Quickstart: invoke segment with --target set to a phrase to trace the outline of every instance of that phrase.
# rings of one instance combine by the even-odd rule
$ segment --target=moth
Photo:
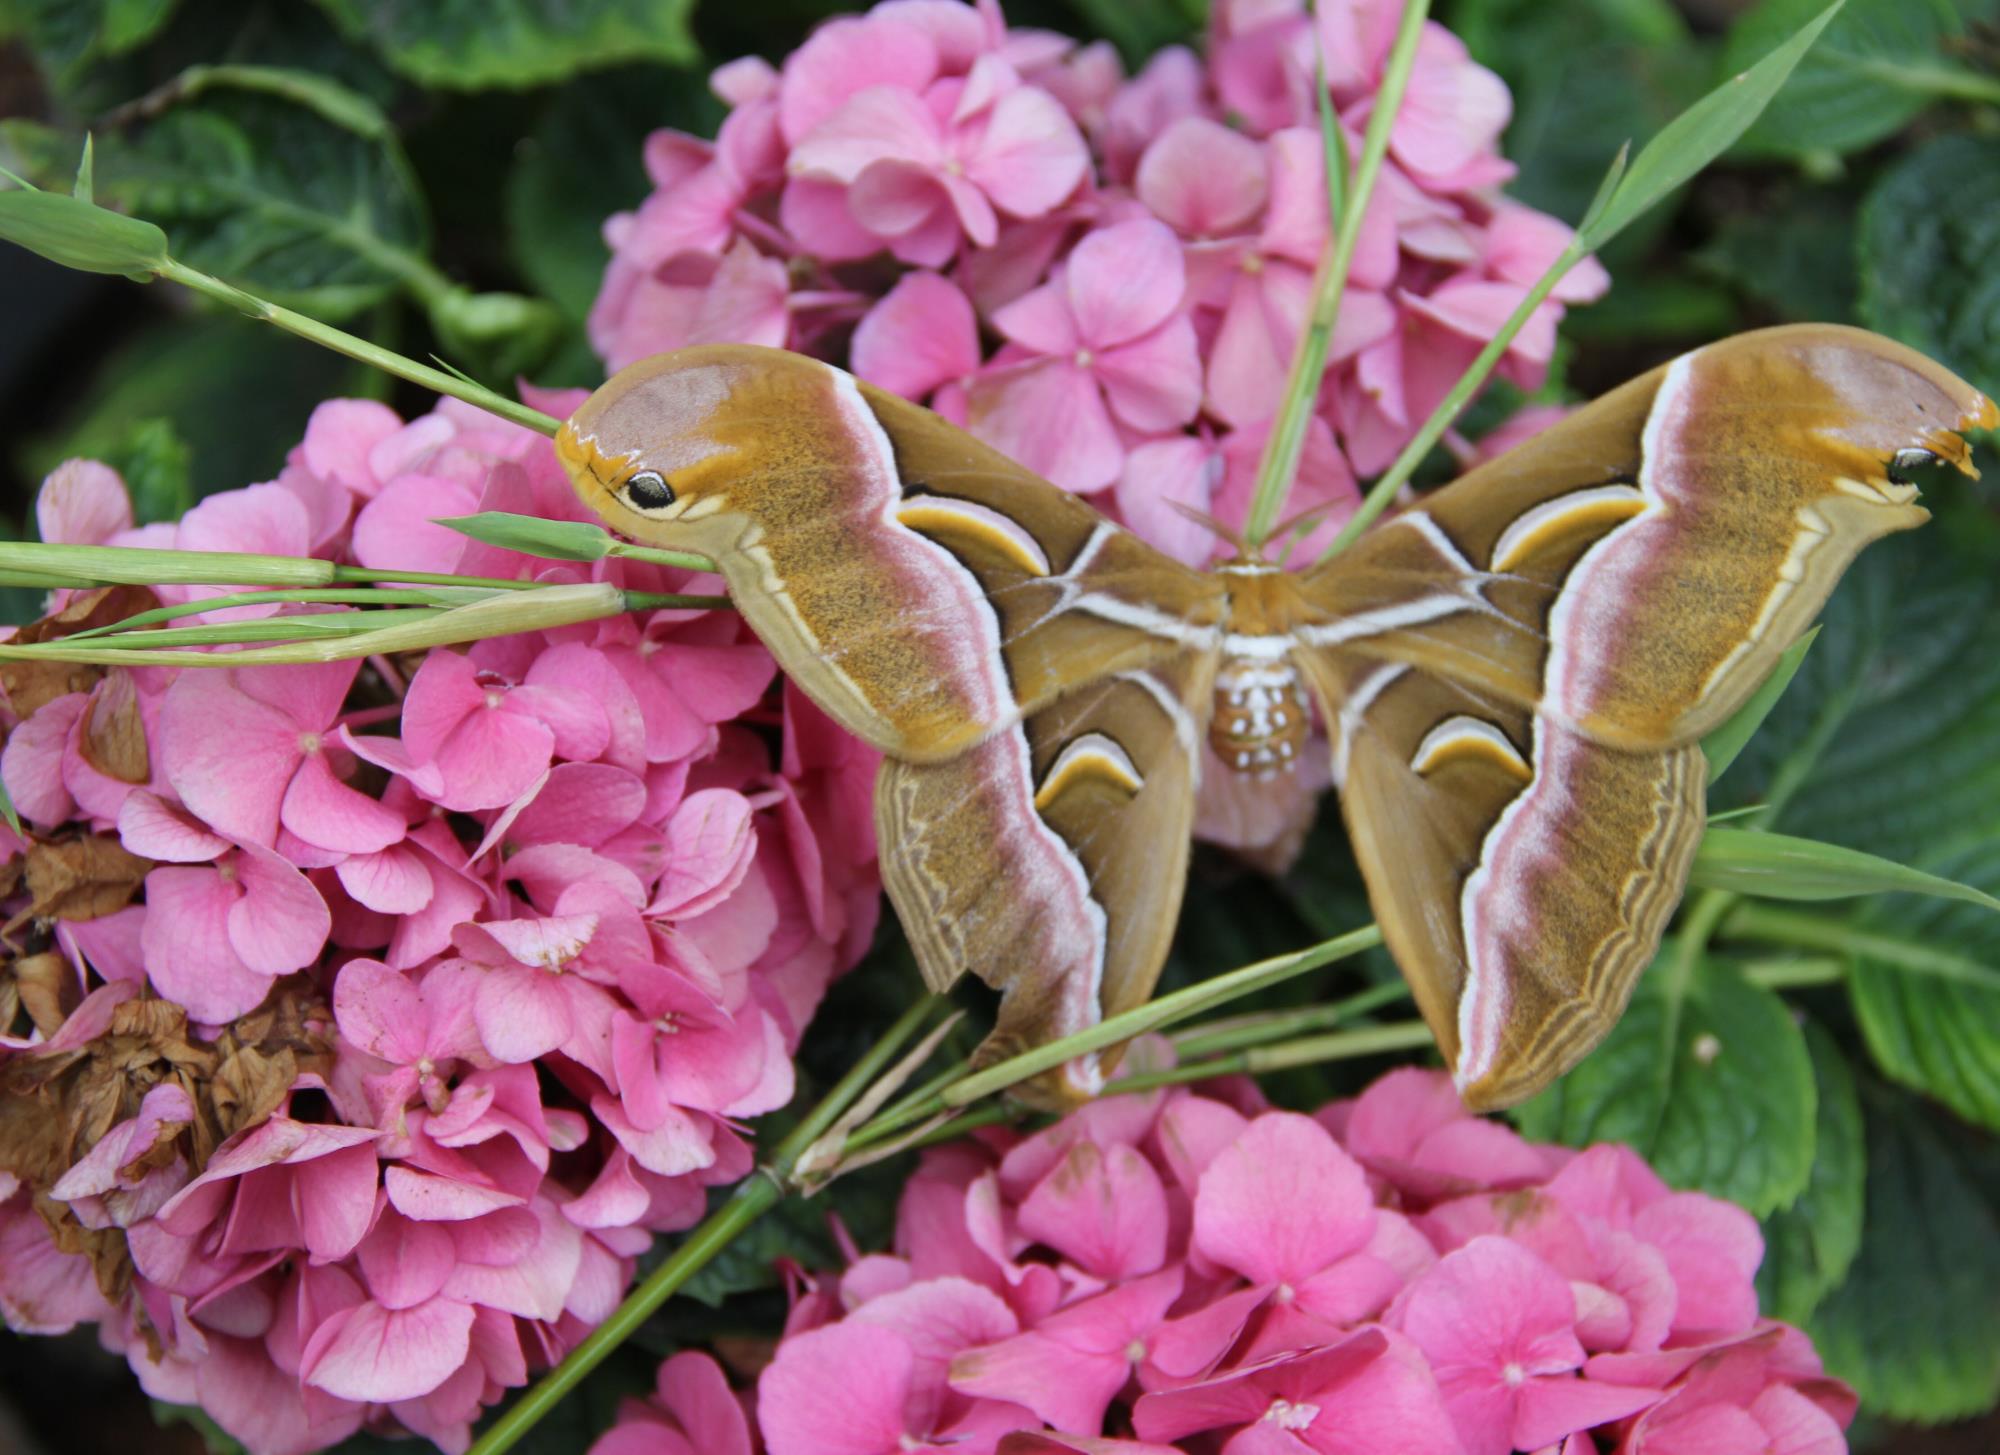
[[[1243,795],[1289,795],[1317,712],[1348,829],[1383,934],[1469,1107],[1500,1108],[1542,1088],[1591,1049],[1616,1021],[1681,896],[1704,821],[1705,761],[1698,742],[1752,694],[1864,544],[1927,519],[1909,474],[1938,460],[1973,473],[1962,429],[2000,423],[1992,403],[1923,355],[1858,329],[1802,325],[1747,334],[1701,348],[1631,382],[1376,526],[1340,555],[1297,571],[1246,552],[1209,571],[1184,566],[928,411],[799,354],[745,346],[701,346],[634,363],[593,394],[558,433],[557,451],[581,498],[615,530],[644,543],[705,553],[779,666],[832,717],[885,754],[874,801],[884,881],[930,988],[943,991],[969,970],[1003,993],[985,1061],[1073,1034],[1148,998],[1175,930],[1203,761]],[[1085,1057],[1029,1088],[1047,1106],[1093,1094],[1105,1067]]]

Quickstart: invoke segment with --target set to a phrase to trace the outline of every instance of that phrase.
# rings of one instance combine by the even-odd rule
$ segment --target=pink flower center
[[[1143,1340],[1135,1339],[1129,1343],[1125,1352],[1129,1362],[1136,1364],[1142,1362],[1147,1356],[1147,1347]]]
[[[1078,368],[1087,369],[1091,368],[1094,363],[1094,354],[1089,348],[1079,348],[1074,357],[1074,363]]]
[[[681,1028],[681,1023],[677,1015],[672,1012],[667,1012],[655,1019],[653,1025],[660,1032],[664,1034],[676,1034]]]
[[[1296,1298],[1296,1290],[1289,1283],[1280,1283],[1274,1291],[1274,1301],[1280,1304],[1288,1304]]]
[[[1501,1369],[1502,1380],[1510,1387],[1518,1387],[1525,1382],[1527,1375],[1522,1365],[1518,1362],[1510,1362]]]
[[[1274,1398],[1262,1419],[1274,1423],[1280,1428],[1293,1431],[1307,1429],[1319,1414],[1319,1406],[1308,1403],[1293,1403],[1281,1398]]]
[[[1258,252],[1248,252],[1243,257],[1240,264],[1240,271],[1247,275],[1256,276],[1264,270],[1265,260]]]
[[[238,877],[234,863],[222,863],[217,866],[218,875],[226,882],[235,882]]]
[[[322,743],[322,736],[317,732],[304,732],[299,735],[298,744],[301,753],[306,756],[315,756],[321,751]]]
[[[490,709],[497,709],[501,707],[504,701],[504,693],[497,690],[489,689],[484,695],[485,706]]]

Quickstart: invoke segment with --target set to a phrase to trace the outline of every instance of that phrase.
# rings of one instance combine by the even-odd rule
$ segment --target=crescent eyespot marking
[[[907,527],[929,534],[964,534],[979,540],[1031,576],[1044,577],[1051,575],[1051,565],[1043,548],[1031,533],[1007,515],[979,503],[942,496],[928,495],[905,500],[896,510],[897,519]]]
[[[1420,742],[1412,758],[1411,768],[1420,775],[1428,775],[1451,761],[1467,758],[1480,758],[1494,763],[1525,782],[1531,778],[1533,772],[1510,739],[1492,723],[1467,715],[1454,715],[1436,724]]]
[[[1490,569],[1495,572],[1509,572],[1548,543],[1583,523],[1619,522],[1637,515],[1648,507],[1646,494],[1634,485],[1616,484],[1580,489],[1544,502],[1520,514],[1502,533],[1494,545]]]
[[[1126,752],[1115,740],[1104,734],[1092,732],[1083,734],[1065,746],[1051,765],[1034,797],[1037,811],[1044,810],[1070,788],[1080,782],[1091,779],[1107,782],[1128,795],[1136,795],[1143,786],[1143,777]]]

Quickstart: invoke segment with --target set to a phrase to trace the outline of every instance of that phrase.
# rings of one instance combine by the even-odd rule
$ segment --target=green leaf
[[[1736,140],[1770,101],[1840,8],[1844,0],[1836,0],[1757,62],[1728,79],[1665,126],[1633,158],[1622,182],[1582,242],[1585,249],[1595,251],[1658,201],[1707,166]]]
[[[1882,1416],[1930,1424],[1981,1413],[2000,1395],[2000,1224],[1929,1110],[1904,1098],[1869,1089],[1863,1096],[1867,1135],[1866,1217],[1861,1249],[1845,1282],[1825,1297],[1808,1328],[1830,1372],[1854,1384],[1864,1407]]]
[[[272,76],[264,71],[255,91],[215,84],[198,101],[175,106],[135,135],[101,139],[95,173],[98,196],[164,227],[179,261],[329,322],[344,319],[406,287],[428,299],[452,286],[424,257],[429,232],[413,178],[394,140],[328,121],[323,104],[305,104],[262,87]],[[365,118],[368,102],[353,95],[353,115]],[[313,88],[323,103],[331,81]]]
[[[1607,1139],[1629,1143],[1677,1188],[1702,1190],[1730,1199],[1760,1216],[1791,1204],[1807,1187],[1814,1154],[1816,1095],[1811,1062],[1802,1033],[1781,999],[1749,983],[1729,964],[1704,958],[1682,968],[1670,943],[1643,976],[1626,1013],[1601,1045],[1554,1086],[1517,1109],[1516,1116],[1526,1136],[1580,1146]]]
[[[1197,42],[1207,7],[1196,0],[1156,0],[1138,5],[1129,0],[1068,0],[1069,7],[1077,13],[1086,26],[1114,42],[1130,66],[1137,68],[1166,46]]]
[[[688,65],[699,56],[687,23],[693,0],[317,0],[348,37],[370,44],[393,69],[426,86],[468,90],[495,87],[520,89],[563,80],[582,71],[639,60]]]
[[[64,86],[92,60],[129,51],[151,38],[172,14],[178,0],[13,0],[12,11],[36,60],[58,86]]]
[[[1700,843],[1690,878],[1690,885],[1774,899],[1818,901],[1897,892],[1905,892],[1976,904],[1991,912],[2000,910],[2000,900],[1982,890],[1860,851],[1816,841],[1749,829],[1710,827]]]
[[[1873,1058],[1888,1077],[1939,1099],[1966,1118],[2000,1130],[2000,988],[1910,973],[1885,957],[1859,953],[1848,985],[1855,1012]],[[2000,921],[1981,909],[1901,898],[1870,905],[1857,919],[1857,929],[1961,957],[1992,969],[2000,980]],[[2000,891],[2000,842],[1991,842],[1945,859],[1941,867],[1981,887]]]
[[[1858,287],[1855,263],[1857,228],[1854,200],[1845,193],[1801,186],[1771,190],[1761,185],[1740,210],[1720,219],[1709,242],[1693,258],[1698,270],[1730,285],[1744,297],[1768,308],[1780,321],[1853,322],[1858,318]]]
[[[83,271],[144,276],[166,262],[168,237],[159,227],[60,192],[20,189],[0,192],[0,238],[18,244],[61,265]]]
[[[504,512],[480,512],[472,515],[437,519],[433,522],[492,546],[543,558],[582,561],[596,561],[611,553],[616,542],[604,528],[581,522],[554,521]]]
[[[1916,116],[1935,96],[1959,89],[1970,75],[1946,61],[1946,43],[1964,32],[1968,18],[1992,11],[1990,0],[1852,0],[1756,124],[1743,137],[1736,151],[1743,157],[1769,158],[1851,153],[1891,135]],[[1722,66],[1732,72],[1805,23],[1819,8],[1820,0],[1764,0],[1732,25],[1723,50]]]
[[[1861,1244],[1866,1161],[1863,1122],[1852,1073],[1834,1037],[1814,1022],[1804,1028],[1817,1090],[1815,1152],[1807,1187],[1792,1205],[1774,1212],[1764,1220],[1765,1256],[1757,1275],[1760,1308],[1765,1315],[1796,1324],[1803,1323],[1827,1292],[1843,1280]]]
[[[1818,633],[1816,626],[1805,633],[1784,652],[1770,674],[1745,703],[1727,720],[1704,738],[1702,745],[1708,764],[1710,784],[1722,777],[1754,735],[1790,685]]]
[[[1990,388],[2000,387],[2000,138],[1968,134],[1932,139],[1899,159],[1873,187],[1860,213],[1861,317],[1867,325],[1898,338]]]

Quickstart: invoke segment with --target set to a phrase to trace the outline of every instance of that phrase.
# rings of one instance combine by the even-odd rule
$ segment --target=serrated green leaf
[[[151,38],[170,17],[179,0],[14,0],[12,11],[39,66],[58,87],[66,86],[84,67],[97,58],[127,52]]]
[[[1863,1096],[1867,1138],[1865,1222],[1861,1248],[1846,1281],[1824,1298],[1807,1326],[1829,1370],[1854,1385],[1865,1408],[1886,1417],[1932,1424],[1984,1412],[2000,1395],[2000,1227],[1929,1110],[1907,1098],[1869,1089]]]
[[[1551,1088],[1515,1110],[1525,1135],[1579,1147],[1607,1139],[1629,1143],[1677,1188],[1702,1190],[1734,1201],[1760,1216],[1789,1205],[1807,1188],[1814,1152],[1816,1093],[1809,1053],[1796,1021],[1776,994],[1747,982],[1730,964],[1700,958],[1682,974],[1671,941],[1643,977],[1625,1014],[1600,1046]]]
[[[1937,1098],[1968,1119],[2000,1130],[2000,988],[1913,974],[1886,957],[1859,953],[1848,991],[1871,1054],[1888,1077]],[[1979,908],[1899,899],[1868,906],[1855,923],[1869,934],[1919,945],[1931,952],[1954,954],[1991,969],[2000,982],[2000,920]],[[1979,886],[2000,891],[2000,842],[1992,842],[1946,858],[1940,867]]]
[[[616,542],[604,528],[581,522],[554,521],[504,512],[482,512],[467,516],[440,518],[433,522],[487,544],[541,558],[582,561],[600,560],[610,553]]]
[[[1789,836],[1748,829],[1710,827],[1700,844],[1689,881],[1692,886],[1776,899],[1816,901],[1901,892],[1976,904],[1990,911],[2000,911],[2000,901],[1986,891],[1857,850]]]
[[[1581,243],[1592,252],[1727,150],[1759,114],[1840,9],[1844,0],[1837,0],[1750,66],[1731,76],[1660,130],[1634,157],[1620,185]]]
[[[1948,61],[1947,42],[1964,31],[1969,17],[1992,12],[1991,0],[1852,0],[1736,149],[1741,157],[1797,157],[1817,153],[1848,154],[1897,132],[1948,86],[1947,76],[1967,74]],[[1721,56],[1724,70],[1732,72],[1813,17],[1820,0],[1763,0],[1732,25]]]
[[[687,24],[693,0],[317,0],[348,37],[367,43],[395,70],[427,86],[468,90],[493,87],[519,89],[560,81],[587,70],[638,61],[688,64],[699,56]]]
[[[89,272],[144,276],[167,261],[168,237],[158,226],[59,192],[20,189],[0,191],[0,240],[10,241],[66,267]]]
[[[1871,190],[1860,212],[1861,316],[1866,325],[1901,339],[1989,388],[2000,387],[2000,138],[1968,134],[1935,138],[1905,155],[1886,171]]]
[[[1764,1219],[1765,1256],[1757,1275],[1760,1309],[1766,1316],[1802,1324],[1826,1293],[1844,1279],[1861,1243],[1866,1160],[1863,1124],[1852,1072],[1838,1044],[1822,1026],[1809,1022],[1804,1029],[1817,1092],[1815,1152],[1808,1184],[1796,1202]]]
[[[1708,775],[1710,784],[1721,778],[1766,719],[1796,675],[1819,629],[1815,627],[1804,634],[1786,650],[1765,680],[1741,707],[1702,741],[1702,749],[1708,761]]]

